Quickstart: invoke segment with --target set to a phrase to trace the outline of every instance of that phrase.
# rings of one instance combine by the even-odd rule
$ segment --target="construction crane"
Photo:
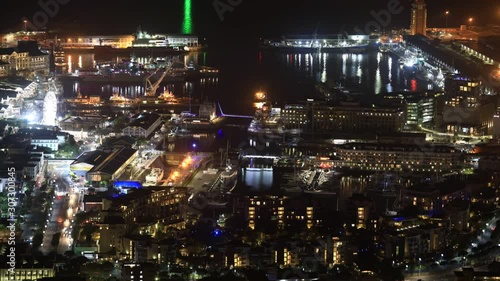
[[[154,83],[151,82],[151,78],[155,75],[156,75],[160,68],[156,69],[153,73],[146,77],[145,92],[145,96],[155,96],[158,89],[160,85],[166,76],[170,71],[172,67],[176,61],[172,61],[162,74],[160,78]]]

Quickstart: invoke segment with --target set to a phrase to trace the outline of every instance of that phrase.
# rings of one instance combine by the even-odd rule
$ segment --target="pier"
[[[490,79],[486,69],[484,69],[482,65],[456,53],[449,47],[435,43],[426,37],[419,35],[414,36],[409,36],[405,37],[405,41],[409,45],[419,49],[424,54],[434,61],[438,62],[438,64],[450,69],[454,70],[454,73],[460,73],[479,80],[486,86],[486,90],[492,94],[496,94],[500,92],[500,87]]]

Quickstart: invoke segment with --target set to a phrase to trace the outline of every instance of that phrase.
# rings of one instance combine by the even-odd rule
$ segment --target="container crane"
[[[151,82],[151,78],[155,75],[156,75],[160,68],[159,68],[153,72],[153,73],[146,77],[145,94],[145,96],[155,96],[158,88],[166,76],[170,71],[171,70],[174,63],[174,61],[172,61],[162,74],[160,78],[154,83]]]

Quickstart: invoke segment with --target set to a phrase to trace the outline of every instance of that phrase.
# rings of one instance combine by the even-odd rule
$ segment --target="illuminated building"
[[[349,167],[355,169],[378,171],[400,171],[405,170],[417,172],[440,172],[450,170],[461,166],[464,162],[459,160],[460,152],[449,146],[432,145],[428,142],[421,145],[413,144],[381,144],[359,143],[351,143],[338,146],[336,150],[336,155],[338,159],[334,161],[334,165],[338,167]]]
[[[86,152],[82,154],[70,165],[70,169],[78,176],[84,176],[87,180],[97,182],[116,179],[124,172],[126,167],[135,159],[138,153],[135,149],[125,148],[117,148],[111,152],[105,151],[98,151]]]
[[[300,265],[299,260],[300,262],[298,247],[295,245],[290,245],[294,243],[286,243],[289,245],[282,245],[278,246],[276,250],[274,252],[274,262],[279,265],[281,265],[285,267],[298,266]]]
[[[0,61],[0,77],[4,77],[8,75],[9,73],[10,64],[9,63],[4,61]]]
[[[31,144],[33,145],[50,148],[52,151],[56,151],[59,149],[59,145],[60,143],[58,137],[54,134],[52,135],[40,135],[31,139]]]
[[[333,243],[333,255],[332,260],[333,264],[343,264],[345,263],[346,253],[347,248],[345,244],[348,242],[344,241],[337,237],[332,237]]]
[[[58,122],[59,126],[61,130],[74,136],[76,141],[83,139],[88,137],[88,133],[96,128],[103,127],[104,121],[105,123],[105,118],[101,116],[84,116],[80,117],[74,116],[70,116]]]
[[[500,49],[500,36],[489,36],[485,37],[479,37],[477,42],[475,41],[470,41],[466,42],[458,41],[454,44],[458,44],[461,50],[465,51],[469,55],[473,56],[481,60],[486,64],[492,65],[495,67],[500,69],[500,57],[499,53]]]
[[[150,34],[146,32],[139,31],[136,35],[125,35],[103,36],[99,35],[61,38],[59,44],[65,49],[94,49],[94,47],[99,46],[109,47],[117,49],[122,49],[134,47],[182,47],[186,46],[190,47],[194,47],[198,46],[198,37],[194,35],[158,34]]]
[[[309,47],[320,48],[318,47],[327,48],[333,46],[345,46],[360,45],[372,43],[376,43],[379,39],[378,36],[373,36],[361,34],[352,34],[348,35],[338,34],[334,34],[332,35],[328,35],[308,36],[300,35],[294,36],[288,35],[281,40],[279,44],[290,47]],[[265,42],[271,44],[276,44],[276,42]]]
[[[480,80],[468,78],[461,75],[454,75],[447,78],[445,84],[445,91],[442,123],[444,131],[451,133],[455,133],[467,135],[476,135],[491,134],[493,130],[494,115],[497,110],[497,96],[488,95],[484,94],[485,88],[483,84]]]
[[[160,232],[164,233],[171,227],[179,229],[183,229],[185,226],[184,216],[182,212],[184,201],[186,195],[185,191],[178,188],[168,187],[147,187],[136,189],[126,194],[109,198],[101,198],[102,205],[100,215],[101,217],[98,244],[100,252],[108,252],[114,248],[118,251],[127,255],[121,257],[137,262],[142,262],[154,259],[162,260],[167,258],[164,245],[155,244],[150,235],[154,237]],[[138,232],[142,235],[134,236],[126,236],[126,225],[135,224],[139,225]],[[145,236],[142,234],[149,234]]]
[[[165,34],[150,34],[146,32],[139,31],[136,36],[132,43],[132,47],[198,47],[198,37],[195,35],[181,34],[183,35]]]
[[[460,75],[453,75],[447,77],[445,81],[445,94],[446,104],[455,107],[477,107],[477,99],[482,93],[482,89],[483,85],[481,81],[471,78]]]
[[[466,188],[466,183],[459,181],[445,181],[434,185],[426,184],[422,184],[403,189],[402,194],[402,202],[404,206],[415,206],[430,214],[440,214],[445,206],[455,200],[464,200],[469,197],[469,193]]]
[[[402,131],[405,121],[404,110],[397,108],[363,107],[358,104],[342,103],[338,106],[331,107],[321,102],[316,102],[310,99],[306,104],[286,105],[281,111],[281,119],[284,125],[288,129],[298,129],[309,132],[325,132],[325,130],[341,131],[350,133],[371,131],[388,133]]]
[[[424,0],[415,0],[412,4],[411,15],[411,34],[414,35],[421,34],[425,36],[426,35],[427,23],[427,12],[426,5]]]
[[[105,36],[101,36],[97,35],[95,36],[90,36],[72,37],[60,38],[59,42],[62,47],[66,49],[92,49],[96,46],[107,46],[115,48],[126,48],[131,47],[134,40],[134,35],[123,35]]]
[[[317,196],[312,195],[304,197],[299,196],[285,195],[247,196],[240,199],[235,199],[235,207],[244,213],[249,227],[253,229],[264,229],[270,224],[275,224],[278,229],[300,228],[305,230],[314,227],[321,227],[323,224],[323,218],[328,217],[332,212],[336,211],[336,205],[330,203],[335,199],[334,195],[322,194]]]
[[[121,131],[124,136],[140,137],[145,138],[152,135],[155,130],[161,125],[161,116],[154,112],[149,113],[145,112],[138,114],[132,118],[132,122],[128,126]]]
[[[17,47],[13,48],[0,48],[0,61],[3,61],[3,68],[6,69],[8,62],[8,71],[13,70],[26,70],[36,72],[40,72],[44,74],[48,74],[49,70],[49,55],[41,51],[40,50],[36,41],[19,41]]]
[[[426,93],[390,93],[384,95],[383,104],[400,107],[406,106],[406,127],[409,129],[414,129],[418,126],[434,127],[436,125],[438,114],[442,112],[444,95],[441,93]]]
[[[434,253],[440,250],[446,246],[446,238],[449,227],[446,220],[425,221],[418,218],[394,217],[388,217],[384,224],[384,230],[386,234],[382,237],[381,242],[382,247],[380,253],[382,257],[386,258],[404,260],[410,260],[422,255]]]
[[[53,267],[40,267],[32,265],[28,266],[19,266],[14,268],[14,273],[11,273],[8,268],[4,268],[0,269],[0,281],[23,280],[40,280],[43,278],[54,277],[55,272]]]
[[[99,239],[97,239],[98,253],[107,253],[115,249],[122,248],[120,244],[121,240],[120,238],[126,234],[126,225],[124,219],[118,215],[115,216],[111,215],[107,215],[101,218],[101,222],[99,224]],[[97,211],[101,211],[100,209]],[[107,211],[103,211],[104,213]]]
[[[368,198],[361,194],[352,194],[354,195],[347,200],[346,214],[347,216],[347,223],[349,228],[354,229],[368,229],[368,223],[375,210],[374,208],[375,206],[373,202]]]
[[[155,227],[157,222],[165,226],[170,226],[182,229],[184,226],[184,221],[181,212],[181,206],[184,202],[185,192],[178,188],[170,187],[147,187],[149,188],[138,189],[132,192],[117,198],[114,198],[106,202],[104,209],[109,209],[112,205],[122,211],[126,224],[145,222],[152,222]],[[155,233],[156,229],[150,232],[151,234]]]

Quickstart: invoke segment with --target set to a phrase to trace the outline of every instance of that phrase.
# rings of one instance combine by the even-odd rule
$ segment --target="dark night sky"
[[[343,24],[364,28],[365,24],[374,19],[370,14],[371,10],[378,11],[386,7],[389,0],[352,0],[348,1],[328,0],[245,0],[232,11],[224,14],[225,19],[221,22],[213,5],[214,0],[192,0],[193,5],[194,32],[216,40],[229,41],[233,38],[265,36],[294,33],[303,33],[312,34],[318,25],[318,33],[337,33]],[[146,30],[161,32],[179,33],[183,15],[183,0],[149,0],[133,1],[101,0],[67,0],[69,4],[61,5],[59,12],[49,20],[48,28],[52,30],[65,27],[69,30],[84,33],[133,33],[140,24]],[[429,26],[444,26],[445,19],[444,10],[450,10],[449,26],[455,26],[466,21],[469,16],[474,17],[477,24],[495,23],[500,25],[500,0],[427,0]],[[17,0],[3,0],[4,5],[10,5],[9,14],[4,12],[0,18],[1,29],[20,28],[22,16],[32,20],[34,14],[41,9],[36,0],[21,1]],[[409,0],[399,0],[404,8],[403,12],[393,17],[391,26],[409,27]],[[218,0],[222,2],[227,2],[232,0]]]

